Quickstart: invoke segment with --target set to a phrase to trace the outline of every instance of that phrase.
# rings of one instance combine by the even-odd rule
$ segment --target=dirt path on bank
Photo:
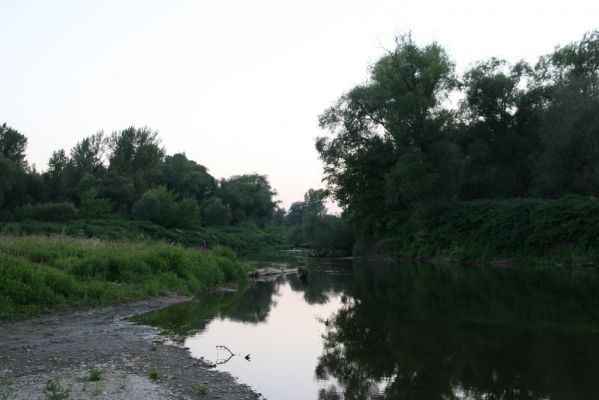
[[[229,374],[211,369],[201,361],[192,358],[186,349],[170,345],[151,327],[136,325],[124,319],[130,316],[186,300],[181,297],[163,297],[126,305],[60,313],[14,322],[0,323],[0,400],[25,400],[46,399],[50,400],[83,399],[111,400],[115,399],[140,400],[183,399],[221,399],[225,400],[256,399],[261,397],[247,386],[238,383]],[[89,380],[92,368],[102,377],[98,380]]]

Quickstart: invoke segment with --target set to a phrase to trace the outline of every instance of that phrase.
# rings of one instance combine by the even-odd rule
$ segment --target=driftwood
[[[274,276],[283,275],[290,273],[297,273],[299,269],[295,268],[281,268],[268,267],[264,268],[256,269],[249,272],[248,275],[253,278],[258,278]]]
[[[217,359],[215,363],[215,365],[225,364],[226,363],[232,359],[236,354],[235,354],[226,346],[222,345],[218,345],[216,346],[217,352]],[[220,359],[219,355],[218,355],[219,351],[225,351],[229,354],[225,357]],[[250,362],[250,354],[248,354],[243,358],[249,362]]]

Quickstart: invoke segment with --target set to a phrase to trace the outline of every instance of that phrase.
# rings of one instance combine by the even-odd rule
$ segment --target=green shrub
[[[87,218],[106,218],[112,213],[113,209],[113,205],[111,201],[107,199],[103,198],[97,198],[97,189],[89,189],[82,194],[80,199],[81,201],[79,212],[80,217]]]
[[[523,199],[457,202],[415,221],[399,225],[384,240],[385,245],[397,254],[405,256],[449,256],[464,259],[520,258],[544,258],[568,262],[572,261],[596,259],[599,255],[599,200],[592,197],[569,196],[564,198],[555,200]]]
[[[132,213],[135,218],[143,220],[147,220],[166,227],[193,228],[198,227],[200,222],[199,215],[199,208],[196,201],[192,199],[185,199],[177,202],[174,192],[169,191],[164,187],[160,186],[149,190],[143,194],[141,198],[133,205]]]

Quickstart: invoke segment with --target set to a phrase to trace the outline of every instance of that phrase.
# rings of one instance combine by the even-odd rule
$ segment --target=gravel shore
[[[135,400],[184,399],[221,399],[226,400],[261,399],[260,395],[247,386],[239,383],[229,374],[212,369],[200,360],[192,358],[187,350],[170,344],[158,335],[155,328],[133,324],[126,319],[130,316],[187,300],[182,297],[173,296],[152,299],[125,305],[57,313],[25,320],[0,324],[0,400],[63,399]]]

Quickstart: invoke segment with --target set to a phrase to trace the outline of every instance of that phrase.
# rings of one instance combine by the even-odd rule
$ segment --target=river
[[[158,326],[173,340],[189,348],[193,356],[216,364],[217,369],[227,371],[271,400],[403,399],[593,399],[599,396],[599,278],[598,272],[579,269],[525,267],[511,268],[419,265],[377,260],[329,260],[308,260],[309,278],[303,283],[295,274],[256,284],[237,293],[213,293],[191,302],[179,304],[143,315],[140,319],[145,323]]]

